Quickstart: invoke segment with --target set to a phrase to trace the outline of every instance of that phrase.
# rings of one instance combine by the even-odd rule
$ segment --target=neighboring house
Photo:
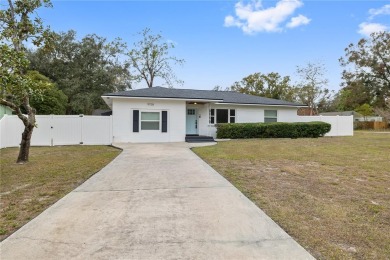
[[[178,89],[157,87],[141,89],[105,94],[101,96],[113,112],[113,142],[183,142],[188,135],[202,135],[215,137],[216,132],[215,123],[271,122],[293,122],[297,117],[297,109],[305,106],[300,104],[279,100],[227,91],[225,91]]]
[[[12,115],[12,112],[13,110],[6,106],[2,105],[0,105],[0,119],[5,115]]]
[[[92,113],[93,116],[108,116],[112,115],[112,110],[102,109],[95,109]]]
[[[300,116],[314,116],[319,115],[314,111],[312,110],[314,109],[307,107],[302,107],[298,109],[297,114]]]
[[[328,112],[320,113],[320,115],[327,116],[351,116],[352,114],[354,121],[376,121],[380,122],[383,121],[383,118],[378,116],[369,116],[365,117],[361,114],[357,112],[353,111],[342,111],[338,112]]]

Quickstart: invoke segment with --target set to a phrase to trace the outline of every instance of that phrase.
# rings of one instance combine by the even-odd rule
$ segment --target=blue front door
[[[195,109],[189,108],[188,110],[187,108],[186,119],[186,134],[189,135],[193,135],[198,134],[197,119],[197,110]]]

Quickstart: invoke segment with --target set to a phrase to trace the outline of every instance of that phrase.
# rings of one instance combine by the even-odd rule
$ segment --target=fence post
[[[81,132],[80,136],[81,135],[80,137],[81,141],[80,139],[80,144],[83,144],[83,119],[84,115],[82,114],[79,115],[79,116],[81,119],[80,118],[81,122]]]
[[[4,133],[6,129],[5,126],[4,122],[5,122],[7,115],[8,114],[4,114],[2,118],[0,120],[0,149],[7,147],[4,144],[4,140],[2,138],[3,133],[4,135],[5,137],[5,134]]]
[[[113,117],[114,116],[110,115],[109,124],[109,140],[111,146],[113,142]]]

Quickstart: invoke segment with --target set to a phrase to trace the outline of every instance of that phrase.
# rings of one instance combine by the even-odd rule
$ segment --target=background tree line
[[[341,88],[338,92],[330,91],[328,87],[328,80],[325,76],[326,72],[325,66],[321,62],[313,63],[310,62],[304,66],[296,68],[296,73],[298,77],[298,82],[292,83],[289,76],[282,76],[276,72],[272,72],[267,74],[255,73],[243,78],[224,90],[234,91],[271,98],[281,99],[294,102],[299,102],[308,106],[311,114],[316,114],[321,112],[336,111],[358,111],[366,116],[374,112],[390,121],[390,32],[381,32],[377,33],[373,33],[369,39],[363,38],[356,44],[350,44],[345,50],[345,56],[339,59],[341,66],[345,68],[342,74],[342,83]],[[219,91],[223,90],[218,85],[213,89]]]
[[[92,34],[77,41],[76,32],[72,30],[61,33],[53,33],[53,47],[50,52],[43,48],[28,51],[30,70],[38,72],[49,79],[53,84],[53,88],[44,94],[51,97],[44,103],[34,102],[39,114],[49,113],[68,114],[91,114],[94,109],[107,108],[100,97],[104,93],[131,89],[132,84],[144,81],[148,87],[154,87],[156,78],[162,78],[169,87],[182,83],[175,75],[170,64],[183,64],[184,60],[169,56],[169,50],[175,46],[164,41],[161,35],[152,33],[148,27],[139,33],[141,40],[133,45],[132,49],[128,50],[127,45],[119,39],[109,42],[105,38]],[[276,72],[265,74],[259,72],[251,74],[239,81],[234,82],[231,87],[224,89],[254,95],[302,103],[308,106],[310,115],[330,111],[337,111],[362,110],[363,105],[383,114],[383,110],[388,109],[389,87],[389,32],[373,33],[370,39],[362,39],[356,45],[350,44],[345,50],[345,57],[340,57],[340,65],[345,68],[342,74],[343,83],[339,92],[330,91],[325,67],[321,62],[310,62],[303,66],[297,66],[296,71],[299,81],[292,83],[290,76],[283,76]],[[46,106],[50,103],[54,110],[41,108],[41,104]],[[222,90],[219,86],[214,90]]]
[[[52,47],[49,51],[43,48],[38,48],[34,50],[28,50],[29,70],[39,73],[41,78],[46,77],[54,86],[44,94],[49,98],[45,101],[32,103],[39,114],[90,114],[96,109],[108,109],[101,97],[103,93],[122,91],[131,89],[132,84],[145,81],[149,88],[153,86],[155,78],[161,77],[169,87],[181,81],[176,78],[170,63],[181,64],[185,61],[167,55],[170,48],[174,48],[174,44],[165,42],[161,35],[152,33],[148,27],[138,34],[143,38],[134,44],[132,49],[128,51],[127,44],[118,38],[110,42],[105,38],[95,34],[87,35],[80,40],[77,39],[76,32],[72,30],[60,33],[52,32]],[[54,109],[46,109],[49,104]]]

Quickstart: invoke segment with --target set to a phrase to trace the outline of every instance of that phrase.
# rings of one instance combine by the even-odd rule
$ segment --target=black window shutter
[[[133,110],[133,132],[139,132],[139,110]]]
[[[167,111],[162,111],[162,132],[167,132]]]

